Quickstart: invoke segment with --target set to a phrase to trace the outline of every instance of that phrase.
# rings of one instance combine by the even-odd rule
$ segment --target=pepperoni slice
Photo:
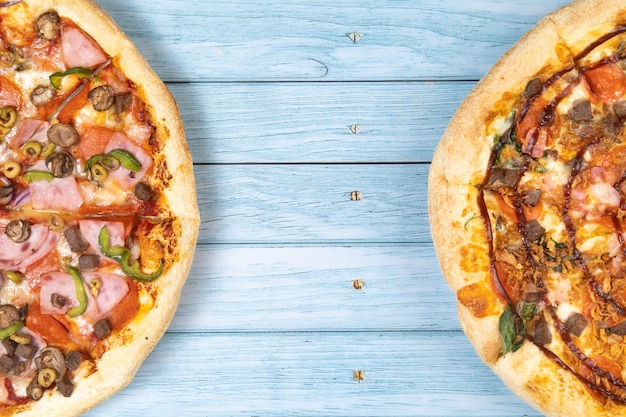
[[[19,109],[22,105],[21,91],[11,81],[4,77],[0,76],[0,107],[5,106],[11,106]]]
[[[105,153],[105,148],[113,136],[116,132],[115,130],[100,126],[88,126],[80,136],[80,140],[74,150],[75,155],[84,160],[87,161],[91,156]]]
[[[615,63],[610,63],[599,66],[595,68],[587,70],[584,73],[586,79],[592,91],[602,99],[609,103],[613,103],[626,95],[626,75],[622,69]]]

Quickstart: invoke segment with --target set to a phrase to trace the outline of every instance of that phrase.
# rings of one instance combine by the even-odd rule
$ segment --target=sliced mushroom
[[[38,85],[38,86],[34,88],[30,95],[31,102],[36,106],[39,107],[45,106],[47,104],[56,96],[56,91],[53,87],[49,86],[42,85]]]
[[[37,381],[37,377],[35,375],[35,377],[28,386],[26,390],[26,392],[29,398],[35,401],[36,401],[40,400],[43,396],[44,390],[45,392],[44,388],[39,385]]]
[[[58,123],[52,125],[47,132],[47,136],[50,142],[62,147],[68,147],[78,143],[79,139],[79,135],[75,128],[71,124]]]
[[[21,319],[21,314],[18,308],[10,304],[0,305],[0,328],[6,328],[14,324]]]
[[[114,104],[115,100],[115,91],[111,86],[107,85],[103,85],[93,89],[88,93],[88,97],[96,111],[106,111]]]
[[[5,233],[13,242],[17,243],[21,243],[27,241],[31,234],[31,228],[30,223],[24,220],[13,220],[7,224],[5,229]]]
[[[42,349],[39,356],[35,359],[35,363],[37,367],[37,369],[42,370],[47,368],[52,369],[56,372],[57,378],[61,378],[65,375],[67,368],[65,364],[65,358],[61,350],[55,347],[51,346],[47,346]]]
[[[136,197],[140,200],[145,201],[150,201],[154,200],[155,196],[153,191],[150,186],[142,182],[139,182],[136,186],[134,190],[134,193]]]
[[[49,11],[44,13],[38,17],[35,23],[35,28],[37,33],[39,37],[43,39],[50,40],[56,39],[59,34],[60,30],[60,19],[58,14],[54,11]]]
[[[48,168],[55,177],[60,178],[64,178],[69,176],[73,173],[75,164],[73,156],[67,152],[62,151],[60,152],[54,153],[48,157],[45,161]]]
[[[7,179],[3,180],[0,179],[0,206],[5,206],[9,204],[13,197],[15,189],[14,185]]]

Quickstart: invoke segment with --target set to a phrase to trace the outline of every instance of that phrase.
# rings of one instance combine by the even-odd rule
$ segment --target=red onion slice
[[[19,207],[24,205],[30,201],[30,190],[29,188],[25,188],[16,195],[13,201],[13,206],[15,207]]]

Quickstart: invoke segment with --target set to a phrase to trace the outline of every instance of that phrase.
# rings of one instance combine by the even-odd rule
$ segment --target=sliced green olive
[[[2,170],[5,176],[10,179],[16,178],[21,172],[21,165],[18,161],[10,160],[5,162],[2,166]]]
[[[55,231],[60,231],[63,229],[64,225],[64,221],[60,215],[56,213],[53,213],[49,215],[48,222],[50,229],[54,230]]]
[[[52,154],[55,150],[56,146],[54,143],[50,142],[49,142],[42,146],[41,155],[42,157],[46,158]]]
[[[96,163],[91,166],[89,170],[89,179],[93,181],[99,182],[104,181],[107,177],[108,175],[107,170],[104,166],[99,163]]]
[[[1,51],[0,52],[0,66],[5,68],[9,68],[10,67],[14,64],[15,60],[15,58],[12,52],[8,50],[3,50]]]
[[[121,165],[125,168],[135,172],[139,172],[142,167],[141,163],[136,159],[134,155],[127,151],[122,149],[114,149],[107,153],[107,155],[116,159],[120,161]]]
[[[14,107],[10,106],[3,106],[0,110],[0,128],[6,129],[10,129],[15,125],[17,118],[17,111]]]
[[[102,281],[98,278],[93,278],[89,283],[89,287],[90,291],[94,297],[98,297],[99,292],[102,287]]]
[[[32,337],[31,335],[24,333],[17,332],[8,337],[10,338],[10,339],[19,344],[26,345],[30,344]]]
[[[44,368],[39,371],[37,377],[37,381],[40,386],[44,388],[48,388],[55,382],[57,378],[57,374],[55,370],[51,368]]]
[[[21,149],[24,154],[25,155],[29,156],[32,158],[37,158],[42,152],[42,145],[40,142],[36,141],[28,141],[23,145]]]
[[[100,162],[101,165],[105,167],[108,171],[112,171],[118,169],[120,165],[120,161],[114,157],[105,155]]]
[[[105,154],[98,154],[91,157],[85,165],[85,172],[89,171],[93,164],[100,163],[108,169],[117,169],[120,165],[127,169],[138,173],[142,167],[141,163],[128,151],[121,149],[114,149]]]
[[[24,275],[20,271],[9,270],[4,272],[5,277],[9,279],[11,281],[17,284],[21,283],[23,279]]]

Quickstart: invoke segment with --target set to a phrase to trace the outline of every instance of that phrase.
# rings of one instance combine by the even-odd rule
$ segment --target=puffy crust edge
[[[475,282],[486,282],[491,279],[489,272],[474,274],[463,269],[459,248],[477,238],[481,241],[480,235],[468,235],[459,225],[459,210],[454,209],[454,204],[469,204],[452,195],[460,190],[456,185],[479,184],[484,178],[492,144],[486,134],[485,125],[493,115],[492,108],[505,102],[512,103],[525,87],[525,83],[533,76],[553,73],[567,66],[575,55],[590,43],[617,24],[626,24],[625,2],[611,2],[604,0],[579,0],[545,17],[501,57],[458,108],[435,151],[429,175],[429,214],[434,245],[446,280],[458,296],[460,289]],[[604,405],[595,400],[577,378],[543,355],[535,345],[526,342],[517,352],[502,356],[497,325],[505,304],[500,303],[496,314],[478,318],[467,307],[459,303],[459,322],[479,356],[503,381],[514,393],[548,416],[584,415],[589,416],[619,416],[624,414],[624,406],[609,403]],[[592,27],[599,27],[594,31],[587,31]]]
[[[198,235],[200,219],[196,199],[196,191],[191,154],[188,148],[178,107],[172,95],[138,50],[106,12],[92,0],[25,0],[36,15],[50,9],[54,9],[71,19],[96,40],[109,56],[115,58],[126,76],[136,84],[154,119],[157,137],[163,147],[162,152],[173,177],[164,191],[168,206],[180,230],[176,252],[171,256],[177,259],[169,269],[152,284],[157,295],[155,306],[144,315],[139,316],[118,334],[111,335],[107,341],[111,346],[97,363],[97,371],[82,379],[78,375],[73,396],[66,398],[55,392],[47,393],[42,400],[1,412],[0,416],[20,415],[26,417],[37,417],[42,415],[64,417],[78,416],[107,399],[130,383],[142,363],[166,331],[177,308],[180,294],[191,267]],[[121,369],[119,363],[124,363],[127,369]]]

